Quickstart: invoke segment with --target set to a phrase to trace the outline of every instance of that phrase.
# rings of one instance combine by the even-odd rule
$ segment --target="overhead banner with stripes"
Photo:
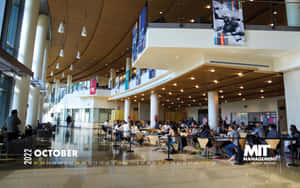
[[[215,45],[244,45],[245,43],[245,36],[244,29],[243,14],[242,3],[241,2],[237,0],[231,1],[221,1],[213,0],[213,6],[214,32],[215,36],[214,41]]]
[[[138,54],[142,53],[145,48],[146,42],[146,38],[147,22],[147,17],[148,5],[147,2],[145,6],[142,11],[142,12],[139,17],[139,28],[138,45]]]

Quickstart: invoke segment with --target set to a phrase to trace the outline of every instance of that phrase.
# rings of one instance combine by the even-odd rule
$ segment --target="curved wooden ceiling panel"
[[[51,16],[52,28],[52,43],[48,60],[48,81],[52,82],[54,78],[59,79],[64,83],[67,79],[62,77],[62,72],[66,75],[71,74],[74,81],[85,80],[98,75],[105,76],[110,68],[120,67],[120,63],[125,64],[125,58],[130,56],[131,32],[134,24],[137,20],[140,13],[145,4],[146,0],[89,0],[85,1],[79,0],[49,0],[49,7]],[[65,33],[61,34],[57,33],[59,24],[61,21],[65,22]],[[81,30],[84,25],[87,29],[87,38],[81,37]],[[78,49],[81,53],[81,60],[76,60],[76,55]],[[64,49],[64,57],[59,57],[59,53],[60,49]],[[73,65],[73,71],[68,70],[71,64]],[[60,68],[56,69],[56,63],[60,63]],[[50,76],[50,71],[54,71],[54,77]]]

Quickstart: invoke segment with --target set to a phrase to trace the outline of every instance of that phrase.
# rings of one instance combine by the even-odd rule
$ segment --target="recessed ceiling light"
[[[173,83],[173,87],[174,85],[176,88],[177,84],[178,83]]]
[[[254,2],[254,0],[249,0],[250,2]]]
[[[199,85],[195,85],[195,88],[199,88]]]
[[[268,25],[272,27],[274,26],[274,23],[272,23],[270,24]]]
[[[162,104],[163,107],[165,104]]]
[[[242,96],[242,93],[238,93],[238,96]]]
[[[165,88],[162,88],[163,91],[165,91]]]
[[[237,74],[239,75],[238,76],[242,77],[243,75],[243,73],[241,72]]]
[[[205,101],[209,100],[207,99],[209,98],[205,98]]]
[[[161,11],[158,13],[163,14],[163,12]]]
[[[163,97],[161,96],[163,95],[158,95],[159,98]]]
[[[170,99],[167,99],[166,102],[170,102]]]
[[[216,84],[218,84],[220,82],[217,80],[212,81]]]
[[[178,96],[177,100],[179,101],[180,99]]]
[[[137,98],[137,96],[134,96],[134,98]]]
[[[244,101],[246,101],[246,98],[241,99]]]
[[[184,89],[180,89],[180,92],[183,93],[184,91]]]
[[[272,80],[270,80],[266,81],[270,84],[272,83]]]
[[[167,93],[170,95],[172,95],[172,92]]]
[[[206,95],[206,93],[201,94],[205,97]]]
[[[273,14],[276,15],[279,13],[277,11],[273,11]]]
[[[142,98],[141,101],[144,101],[144,98]]]
[[[240,89],[244,89],[244,86],[240,86]]]
[[[185,101],[181,101],[182,105],[184,102]]]
[[[190,21],[189,19],[190,23],[194,23],[195,21],[195,19],[190,19]]]
[[[223,95],[219,97],[223,98],[221,99],[224,99],[224,96]]]
[[[191,76],[193,77],[190,77],[190,80],[195,80],[195,77]]]
[[[134,101],[135,102],[137,102],[136,98]]]
[[[206,5],[206,7],[204,8],[210,9],[212,7],[210,5]]]
[[[187,97],[190,99],[193,97],[191,96]]]
[[[223,90],[219,90],[219,93],[223,93]]]
[[[262,89],[259,91],[262,93],[264,93],[264,90]]]
[[[210,72],[214,73],[215,71],[215,69],[211,69]]]
[[[173,105],[174,105],[174,102],[170,103]]]
[[[266,97],[262,96],[261,95],[261,99],[264,99]]]
[[[193,98],[193,102],[196,102],[195,98],[194,100]]]

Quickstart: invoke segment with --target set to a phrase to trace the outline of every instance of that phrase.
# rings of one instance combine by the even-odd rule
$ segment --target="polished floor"
[[[49,158],[43,165],[39,164],[28,168],[24,168],[22,160],[16,160],[0,164],[0,187],[8,187],[12,188],[17,187],[43,188],[62,187],[70,188],[93,187],[153,187],[198,187],[247,188],[300,188],[300,167],[292,167],[288,168],[283,164],[278,163],[274,164],[246,164],[238,166],[224,160],[208,160],[197,155],[183,154],[172,155],[173,161],[169,162],[163,161],[167,156],[164,152],[152,151],[153,147],[133,147],[134,153],[127,152],[128,148],[119,147],[98,137],[96,130],[86,129],[71,129],[61,128],[56,131],[56,136],[48,140],[41,140],[46,148],[56,149],[60,148],[67,149],[73,148],[79,150],[79,157],[70,161],[70,159],[54,158]],[[62,162],[58,165],[55,163]],[[38,161],[44,160],[34,159]]]

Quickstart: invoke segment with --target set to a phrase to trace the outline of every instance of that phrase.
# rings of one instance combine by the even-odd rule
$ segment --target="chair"
[[[266,143],[271,146],[270,147],[269,149],[273,151],[276,151],[277,149],[277,147],[280,141],[280,139],[265,139]]]
[[[148,136],[147,139],[148,137],[148,143],[151,145],[155,145],[153,146],[158,145],[159,138],[157,137],[159,136]]]
[[[200,149],[205,149],[207,158],[208,158],[208,154],[207,145],[209,141],[209,139],[207,138],[200,138],[196,139],[198,140],[200,147]]]

